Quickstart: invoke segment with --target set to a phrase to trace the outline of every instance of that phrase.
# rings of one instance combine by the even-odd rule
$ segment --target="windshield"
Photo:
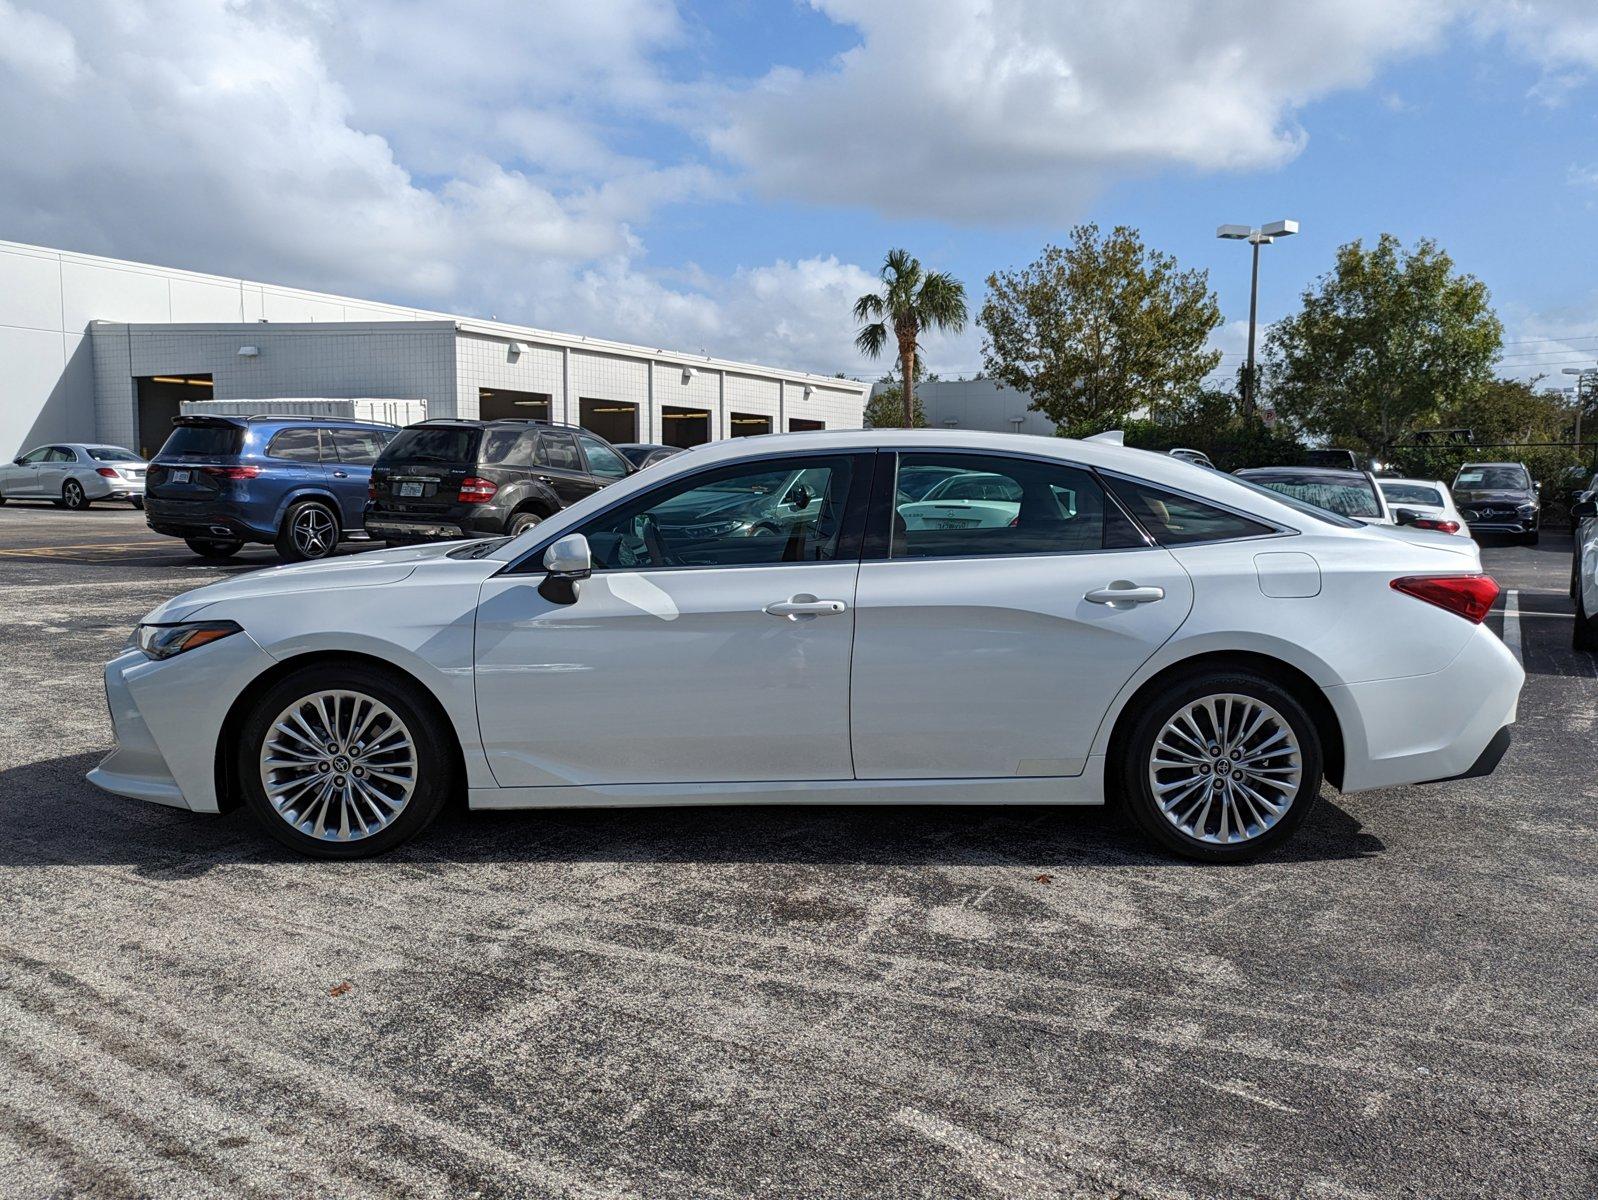
[[[1299,513],[1338,527],[1351,528],[1360,527],[1361,522],[1353,520],[1336,512],[1303,500],[1289,492],[1268,486],[1241,475],[1234,475],[1233,480],[1256,492],[1266,495]]]
[[[1022,499],[1020,486],[1013,480],[994,474],[965,474],[948,479],[931,489],[923,498],[928,501],[947,500],[990,500],[1018,502]]]
[[[1341,516],[1356,518],[1379,518],[1382,514],[1381,504],[1374,488],[1367,480],[1355,478],[1320,477],[1304,474],[1285,474],[1255,475],[1250,479],[1267,489]]]
[[[1524,469],[1518,466],[1474,466],[1462,468],[1454,484],[1455,490],[1529,490],[1530,481]]]
[[[129,450],[117,447],[101,446],[84,447],[87,454],[96,460],[110,462],[140,462],[144,461],[141,456]]]
[[[1383,482],[1380,487],[1390,503],[1413,504],[1436,507],[1444,507],[1445,503],[1441,494],[1436,488],[1415,484],[1389,483]]]
[[[473,427],[445,426],[412,426],[400,430],[385,448],[379,459],[382,463],[409,462],[467,463],[476,461],[476,449],[481,430]]]
[[[177,426],[157,454],[157,458],[180,457],[204,457],[208,458],[227,457],[238,454],[242,447],[244,431],[241,426],[221,422]]]

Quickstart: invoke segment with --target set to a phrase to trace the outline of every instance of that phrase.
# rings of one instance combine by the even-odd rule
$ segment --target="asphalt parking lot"
[[[1287,853],[1249,866],[1200,867],[1163,859],[1098,810],[892,809],[682,809],[448,816],[418,842],[374,863],[306,863],[269,844],[244,814],[205,818],[101,794],[81,778],[111,743],[99,673],[140,615],[171,594],[276,560],[264,547],[208,567],[121,506],[74,513],[12,503],[0,509],[0,610],[5,732],[0,755],[0,1196],[183,1195],[805,1197],[918,1196],[1591,1196],[1598,1188],[1598,775],[1594,772],[1598,690],[1593,658],[1569,650],[1568,538],[1485,551],[1517,614],[1492,617],[1529,669],[1515,747],[1491,779],[1325,799]]]

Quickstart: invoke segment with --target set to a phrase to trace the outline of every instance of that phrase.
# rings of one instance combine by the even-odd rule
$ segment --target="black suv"
[[[1523,463],[1467,463],[1462,465],[1452,485],[1453,499],[1473,532],[1494,532],[1513,534],[1524,544],[1537,545],[1540,532],[1540,504],[1537,485]]]
[[[579,428],[531,420],[494,420],[440,419],[405,427],[390,441],[372,469],[364,526],[371,537],[393,544],[515,534],[635,470],[607,441]]]

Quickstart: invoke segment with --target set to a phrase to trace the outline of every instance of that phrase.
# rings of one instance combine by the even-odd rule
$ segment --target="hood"
[[[265,569],[235,576],[176,596],[143,617],[143,623],[167,623],[185,620],[207,606],[228,600],[341,588],[379,586],[403,581],[424,564],[440,560],[463,543],[453,542],[395,548],[337,557],[332,559]],[[495,569],[501,564],[494,562],[488,565]]]
[[[1530,491],[1517,489],[1488,489],[1486,490],[1454,490],[1453,495],[1457,505],[1473,504],[1471,505],[1493,504],[1517,506],[1528,503],[1536,503],[1536,495]]]

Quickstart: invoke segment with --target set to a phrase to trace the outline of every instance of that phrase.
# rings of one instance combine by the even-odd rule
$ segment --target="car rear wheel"
[[[1539,544],[1540,538],[1540,530],[1533,529],[1522,535],[1521,541],[1523,545],[1530,546],[1535,546]]]
[[[537,525],[544,519],[541,514],[534,512],[519,512],[512,515],[507,525],[507,533],[513,536]]]
[[[1205,862],[1237,862],[1265,853],[1287,840],[1306,817],[1319,793],[1322,779],[1322,748],[1313,720],[1292,694],[1266,677],[1247,671],[1227,671],[1191,676],[1165,688],[1134,721],[1120,762],[1121,788],[1131,818],[1153,840],[1182,856]]]
[[[239,541],[223,541],[189,538],[184,541],[193,553],[208,559],[226,559],[237,553],[241,548],[243,543]]]
[[[240,730],[239,783],[246,805],[271,836],[303,854],[348,860],[382,854],[419,833],[435,818],[455,785],[455,759],[444,723],[413,695],[414,685],[383,670],[358,665],[330,666],[323,664],[294,672],[272,688],[255,705]]]
[[[130,497],[130,503],[135,510],[143,510],[145,506],[145,502],[143,497]]]
[[[1587,613],[1581,588],[1577,586],[1575,595],[1576,609],[1572,641],[1573,649],[1580,651],[1598,651],[1598,618]]]
[[[88,508],[91,503],[85,492],[83,487],[77,480],[69,479],[63,484],[62,493],[62,503],[68,510],[81,511]]]
[[[316,500],[305,500],[292,505],[284,518],[275,542],[279,557],[288,562],[298,562],[329,557],[337,550],[341,532],[337,515],[326,503]]]

